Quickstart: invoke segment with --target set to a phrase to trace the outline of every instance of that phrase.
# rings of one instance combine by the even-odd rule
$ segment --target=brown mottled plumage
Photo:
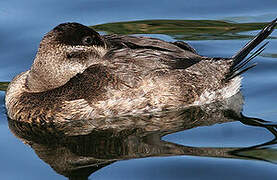
[[[30,70],[20,74],[11,82],[6,94],[6,105],[8,114],[11,119],[20,121],[45,123],[71,120],[90,119],[111,116],[131,115],[143,113],[147,113],[180,107],[204,104],[224,99],[238,93],[240,85],[240,73],[246,70],[239,70],[247,63],[249,59],[243,61],[247,54],[273,31],[276,21],[275,20],[260,32],[257,36],[232,58],[209,58],[198,55],[194,49],[184,42],[167,42],[154,38],[113,35],[100,36],[96,31],[77,23],[67,23],[61,24],[48,33],[42,40],[33,64]],[[254,53],[259,54],[260,50]]]

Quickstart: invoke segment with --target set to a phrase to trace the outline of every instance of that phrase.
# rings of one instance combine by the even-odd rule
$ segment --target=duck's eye
[[[82,43],[85,45],[92,45],[93,43],[93,38],[91,36],[87,36],[82,39]]]

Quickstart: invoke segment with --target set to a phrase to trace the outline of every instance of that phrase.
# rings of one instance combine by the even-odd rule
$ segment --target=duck
[[[248,65],[250,61],[261,53],[267,44],[267,42],[247,58],[248,54],[258,45],[272,33],[277,22],[277,18],[264,28],[251,40],[233,56],[229,58],[200,56],[193,47],[182,41],[169,42],[155,38],[112,34],[108,35],[101,35],[90,27],[74,22],[60,24],[44,35],[41,41],[33,63],[30,69],[17,75],[8,86],[5,97],[5,104],[9,118],[14,120],[40,124],[81,120],[91,120],[100,118],[137,115],[169,110],[184,107],[196,106],[210,103],[228,98],[238,93],[241,86],[241,74],[255,66],[256,64]]]

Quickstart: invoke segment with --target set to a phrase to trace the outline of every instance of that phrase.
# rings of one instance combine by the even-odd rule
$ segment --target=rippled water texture
[[[0,71],[0,155],[1,159],[0,172],[0,179],[10,180],[27,179],[65,179],[69,178],[92,179],[229,179],[276,179],[277,171],[276,130],[277,118],[277,31],[273,32],[268,41],[270,42],[264,52],[253,60],[259,64],[253,69],[243,75],[242,94],[218,104],[212,104],[202,108],[198,107],[148,116],[131,118],[120,118],[112,120],[115,126],[120,127],[117,131],[95,131],[91,122],[80,121],[66,124],[41,127],[12,121],[8,121],[5,111],[4,100],[4,92],[9,82],[17,74],[28,69],[32,64],[39,42],[43,35],[59,23],[70,21],[75,21],[90,26],[103,34],[117,33],[121,34],[142,35],[159,38],[169,41],[182,40],[190,43],[201,55],[219,57],[230,57],[261,29],[268,22],[276,18],[277,0],[260,1],[256,0],[212,1],[197,0],[191,1],[148,1],[144,0],[134,2],[125,0],[113,1],[109,0],[56,1],[52,0],[44,1],[29,1],[11,0],[0,3],[0,58],[1,62]]]

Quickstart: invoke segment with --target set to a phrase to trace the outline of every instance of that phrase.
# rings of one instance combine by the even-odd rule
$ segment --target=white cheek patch
[[[71,63],[66,63],[62,66],[61,67],[61,72],[72,72],[72,76],[76,75],[78,73],[83,73],[87,67],[87,65],[79,63],[80,62],[69,62]]]
[[[80,52],[86,50],[87,49],[89,49],[84,46],[67,46],[68,53],[69,52]]]
[[[72,60],[72,61],[69,60],[65,62],[61,65],[59,67],[61,72],[64,72],[71,73],[72,76],[76,75],[78,73],[82,73],[90,66],[94,64],[99,64],[99,60],[93,56],[88,56],[83,63],[81,63],[77,61]],[[65,54],[77,53],[75,54],[82,53],[87,53],[89,54],[93,52],[100,56],[100,57],[104,56],[107,50],[102,47],[95,46],[67,46],[67,53]]]

